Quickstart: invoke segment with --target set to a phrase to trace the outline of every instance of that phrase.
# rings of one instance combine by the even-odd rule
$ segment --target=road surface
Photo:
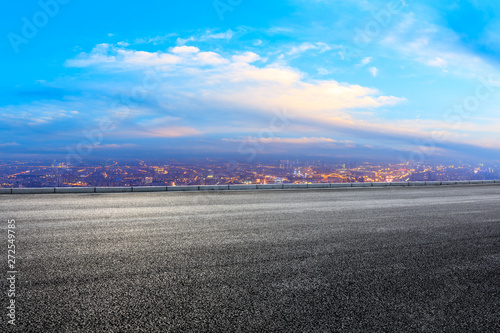
[[[277,190],[218,192],[89,194],[0,195],[3,270],[7,273],[7,219],[16,219],[16,327],[6,324],[8,280],[2,279],[2,331],[11,332],[337,332],[500,332],[500,186],[496,185],[469,186],[304,190]]]

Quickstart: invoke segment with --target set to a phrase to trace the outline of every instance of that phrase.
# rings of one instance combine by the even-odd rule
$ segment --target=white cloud
[[[213,39],[230,39],[234,36],[234,32],[230,29],[225,32],[219,33],[210,33],[210,32],[206,34],[201,36],[200,40]]]
[[[129,50],[120,49],[108,44],[99,44],[89,53],[81,53],[77,58],[66,61],[66,66],[71,67],[107,66],[123,67],[123,65],[128,65],[132,67],[139,66],[171,65],[179,62],[180,58],[174,54],[158,52],[152,52]]]
[[[447,62],[444,60],[438,57],[434,58],[436,59],[431,59],[427,61],[427,64],[431,66],[440,67],[445,67],[447,66]]]
[[[365,57],[365,59],[364,57],[359,65],[361,66],[364,66],[370,63],[372,59],[372,57]]]
[[[317,68],[317,71],[319,75],[327,75],[331,73],[332,73],[332,72],[324,68]]]
[[[56,121],[73,118],[80,113],[77,111],[68,111],[64,109],[59,105],[53,104],[50,102],[35,102],[31,104],[16,106],[9,106],[0,108],[0,118],[5,118],[1,121],[12,123],[24,123],[30,126],[49,125]]]
[[[143,66],[166,65],[177,64],[180,60],[177,56],[167,53],[138,51],[118,50],[118,57],[121,58],[122,63],[133,65]]]
[[[177,37],[177,44],[180,45],[184,45],[188,42],[193,41],[195,41],[195,38],[194,37],[190,37],[185,39],[179,37],[178,39]]]
[[[310,50],[319,50],[320,53],[327,52],[325,51],[331,50],[331,47],[326,44],[321,42],[313,43],[306,42],[297,46],[293,46],[289,52],[286,53],[289,55],[293,55],[303,53]]]
[[[187,38],[177,38],[177,45],[184,45],[189,42],[205,41],[216,40],[228,40],[232,39],[235,33],[230,29],[228,29],[228,30],[224,32],[220,32],[216,33],[209,30],[203,33],[194,35]]]
[[[233,62],[242,63],[252,63],[261,59],[259,55],[255,53],[251,52],[246,52],[240,55],[233,55],[232,58]]]
[[[199,48],[191,46],[176,46],[178,47],[174,47],[171,52],[177,54],[186,54],[197,53],[200,51]]]
[[[376,77],[378,73],[378,69],[375,67],[371,67],[370,66],[369,71],[372,75],[374,77]]]
[[[93,50],[89,54],[85,53],[81,53],[76,59],[71,59],[66,61],[66,65],[70,67],[86,67],[91,66],[97,64],[111,63],[115,62],[115,56],[108,56],[108,52],[112,45],[103,43],[95,46]]]
[[[446,68],[448,72],[461,77],[473,77],[499,71],[485,60],[474,54],[468,49],[463,46],[457,33],[449,29],[437,25],[427,21],[421,17],[417,19],[413,13],[403,15],[403,20],[391,30],[389,34],[381,41],[383,45],[399,53],[407,59],[417,62],[424,65],[433,67]]]
[[[218,54],[214,52],[202,52],[198,53],[195,59],[200,65],[218,65],[225,64],[229,63],[229,61]]]

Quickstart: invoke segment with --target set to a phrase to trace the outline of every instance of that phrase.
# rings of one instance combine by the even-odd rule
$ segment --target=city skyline
[[[500,179],[500,162],[488,163],[465,161],[432,162],[411,164],[407,162],[368,161],[332,159],[328,160],[308,159],[280,159],[258,160],[250,162],[239,162],[235,160],[213,159],[195,159],[189,160],[104,160],[83,162],[78,165],[69,165],[62,161],[11,161],[0,163],[0,188],[47,187],[89,187],[99,186],[103,187],[217,185],[338,183],[371,182],[383,183],[404,182],[494,180]]]
[[[132,2],[80,3],[60,0],[49,0],[28,4],[7,4],[10,16],[1,23],[3,52],[0,56],[6,64],[0,85],[0,159],[58,158],[74,164],[93,158],[134,158],[236,155],[250,162],[260,155],[359,158],[381,157],[412,162],[423,162],[434,159],[471,158],[493,161],[500,158],[499,116],[500,88],[500,46],[498,35],[500,5],[492,1],[454,1],[445,3],[426,1],[274,1],[211,1],[188,4],[148,1],[131,12]]]

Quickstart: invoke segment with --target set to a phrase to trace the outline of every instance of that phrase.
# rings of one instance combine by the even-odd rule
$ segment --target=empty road
[[[315,190],[277,190],[218,192],[10,195],[0,195],[1,243],[4,277],[7,271],[7,221],[14,219],[16,227],[16,327],[6,324],[9,281],[2,278],[2,332],[412,332],[500,332],[500,186],[494,185],[402,188],[355,188]]]

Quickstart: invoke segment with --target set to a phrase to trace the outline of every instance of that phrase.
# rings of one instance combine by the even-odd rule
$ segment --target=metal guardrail
[[[163,192],[186,191],[217,191],[226,190],[230,191],[241,190],[255,190],[278,189],[303,189],[307,188],[316,189],[326,188],[367,187],[384,187],[407,186],[432,186],[457,185],[500,184],[500,180],[473,180],[469,181],[439,181],[417,182],[389,182],[385,183],[379,182],[349,183],[322,183],[300,184],[270,184],[232,185],[211,185],[189,186],[151,186],[117,187],[59,187],[37,188],[0,188],[0,194],[27,194],[64,193],[110,193],[133,192]]]

